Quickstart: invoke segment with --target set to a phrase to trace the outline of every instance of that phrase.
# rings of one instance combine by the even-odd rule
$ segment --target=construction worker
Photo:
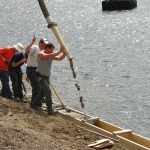
[[[38,62],[37,73],[37,81],[39,82],[40,86],[40,91],[33,102],[31,106],[31,108],[35,109],[39,109],[38,104],[42,99],[45,95],[46,104],[48,112],[47,113],[48,115],[52,115],[56,113],[52,107],[52,96],[50,87],[49,82],[50,84],[49,78],[50,80],[51,69],[52,61],[55,60],[63,60],[65,58],[64,47],[65,46],[61,46],[59,51],[55,52],[53,52],[53,51],[55,47],[52,43],[47,43],[49,44],[46,44],[44,51],[38,53],[37,58]],[[58,55],[61,54],[60,56]]]
[[[27,76],[30,81],[32,88],[32,95],[30,103],[30,107],[33,101],[36,97],[38,93],[40,90],[40,86],[36,79],[36,75],[37,63],[37,55],[39,51],[40,53],[40,51],[45,49],[45,45],[48,43],[47,39],[44,38],[40,39],[39,43],[38,45],[34,45],[34,44],[36,40],[36,36],[34,35],[31,42],[26,48],[25,51],[29,53],[27,62],[26,71]],[[42,107],[42,102],[40,101],[38,105],[40,107]]]
[[[22,71],[21,66],[27,61],[28,55],[26,52],[16,52],[10,60],[10,61],[8,65],[8,71],[10,76],[11,82],[12,80],[12,85],[14,97],[14,100],[17,102],[22,102],[26,103],[27,101],[23,99],[22,83]]]
[[[24,48],[24,46],[20,43],[17,44],[12,46],[6,46],[2,48],[0,48],[0,79],[2,84],[1,95],[3,97],[11,99],[13,98],[13,94],[11,90],[10,91],[9,81],[8,66],[8,64],[11,58],[15,53],[23,50]]]

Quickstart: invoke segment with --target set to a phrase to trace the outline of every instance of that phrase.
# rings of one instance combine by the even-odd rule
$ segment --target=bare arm
[[[53,58],[55,60],[63,60],[65,57],[66,56],[64,52],[65,47],[64,46],[60,46],[60,52],[63,53],[61,56],[58,56],[58,55]]]
[[[51,54],[48,54],[40,52],[38,53],[37,58],[38,60],[43,59],[50,58],[56,60],[61,60],[65,58],[64,48],[66,47],[62,46],[61,46],[59,51],[50,53]],[[64,53],[60,56],[57,56],[61,53]]]
[[[56,56],[52,59],[57,60],[63,60],[65,57],[66,56],[64,52],[63,53],[61,56]]]
[[[40,52],[38,53],[37,58],[38,60],[43,59],[52,58],[53,60],[53,58],[61,53],[60,51],[56,52],[55,52],[48,54]]]
[[[32,46],[36,40],[36,36],[34,35],[31,42],[26,48],[25,50],[26,52],[30,52],[30,50]]]
[[[23,63],[27,61],[26,57],[25,59],[24,57],[21,61],[14,63],[13,61],[12,66],[12,67],[16,67]]]

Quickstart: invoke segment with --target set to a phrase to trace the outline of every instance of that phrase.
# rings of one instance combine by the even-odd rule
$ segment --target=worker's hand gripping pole
[[[58,31],[58,29],[56,27],[56,23],[52,23],[48,25],[48,28],[51,28],[55,36],[60,44],[61,46],[62,44],[65,48],[65,50],[64,51],[68,59],[68,60],[72,59],[72,58],[67,48],[67,47],[64,42]]]
[[[70,66],[72,70],[74,78],[76,78],[76,74],[73,68],[73,64],[72,59],[73,59],[70,54],[68,49],[67,48],[67,47],[59,33],[57,27],[56,29],[57,24],[54,22],[47,9],[45,4],[44,0],[38,0],[40,7],[46,20],[48,24],[48,28],[51,28],[55,36],[60,44],[61,46],[62,44],[65,48],[64,52],[70,62]]]

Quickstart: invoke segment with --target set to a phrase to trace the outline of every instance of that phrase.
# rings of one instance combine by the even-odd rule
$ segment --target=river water
[[[102,12],[102,5],[101,0],[76,0],[72,1],[68,0],[44,0],[53,19],[58,25],[57,27],[69,50],[73,58],[74,67],[77,77],[73,78],[72,72],[67,58],[60,62],[53,62],[51,80],[60,97],[65,105],[91,115],[100,117],[101,119],[126,129],[130,129],[134,132],[143,136],[150,138],[150,87],[150,47],[149,42],[150,32],[150,8],[149,10],[150,0],[138,0],[138,8],[128,11],[122,11]],[[45,37],[56,45],[56,50],[59,50],[59,45],[51,29],[47,29],[47,24],[41,11],[37,0],[6,0],[0,2],[0,34],[1,32],[0,46],[13,45],[20,42],[26,46],[30,42],[33,35],[36,34],[37,38],[36,45],[41,37]],[[85,107],[83,109],[78,98],[83,95]],[[75,84],[76,82],[80,86],[81,90],[77,91]],[[59,102],[54,93],[53,94],[53,100]],[[26,84],[30,93],[31,91],[30,85]],[[25,66],[23,66],[23,70],[25,71]]]

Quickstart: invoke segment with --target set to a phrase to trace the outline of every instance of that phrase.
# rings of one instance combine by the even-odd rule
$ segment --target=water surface
[[[129,129],[138,134],[150,138],[150,105],[149,101],[150,97],[150,47],[149,42],[150,32],[150,11],[148,7],[150,4],[150,0],[138,0],[138,7],[135,9],[127,11],[122,11],[102,12],[102,5],[100,0],[76,0],[72,1],[68,0],[45,0],[48,9],[55,22],[59,23],[57,27],[69,50],[73,58],[74,67],[78,77],[74,80],[67,57],[64,61],[58,62],[53,62],[52,70],[51,81],[59,94],[63,102],[68,106],[91,115],[100,117],[101,119],[124,128]],[[38,44],[38,41],[42,36],[48,39],[56,45],[56,50],[59,50],[59,45],[51,30],[47,28],[47,24],[36,0],[6,0],[1,2],[0,3],[0,8],[1,12],[0,17],[0,29],[1,35],[0,46],[13,45],[20,42],[26,46],[30,42],[33,35],[37,34],[37,42],[34,44]],[[79,96],[83,96],[85,105],[83,110],[79,101]],[[81,88],[80,92],[78,92],[75,86],[75,82],[79,84]],[[53,95],[54,101],[59,102],[54,93]],[[29,86],[27,83],[28,91],[32,91]],[[25,65],[23,69],[25,73]]]

